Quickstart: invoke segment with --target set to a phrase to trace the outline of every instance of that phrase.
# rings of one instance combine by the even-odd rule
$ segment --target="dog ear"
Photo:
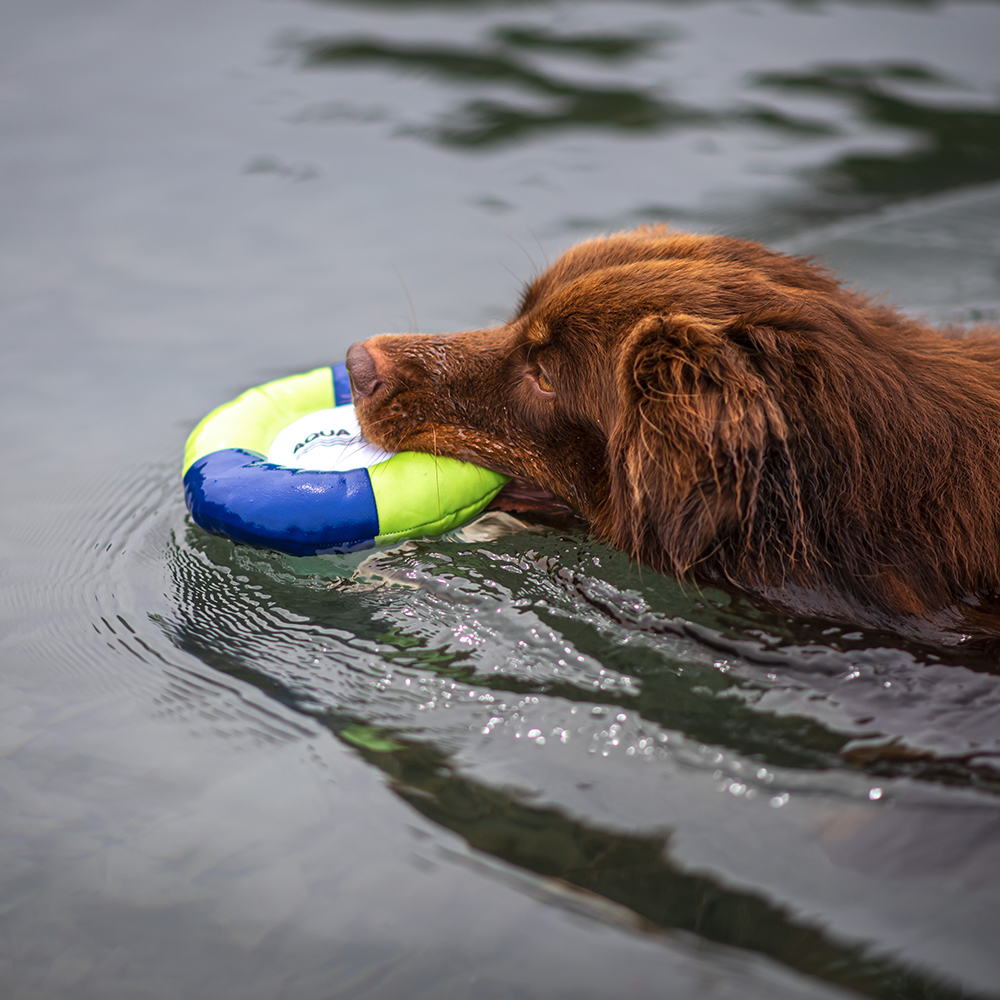
[[[611,474],[610,519],[614,543],[660,570],[683,576],[718,552],[729,553],[717,562],[725,576],[739,569],[744,580],[764,572],[753,564],[752,541],[756,533],[774,530],[757,522],[759,491],[768,473],[765,466],[776,452],[784,466],[786,501],[798,507],[793,468],[787,458],[787,427],[764,374],[752,362],[754,331],[674,312],[644,317],[628,334],[617,373],[619,408],[609,442]],[[793,558],[796,540],[785,538],[785,548],[791,543]]]

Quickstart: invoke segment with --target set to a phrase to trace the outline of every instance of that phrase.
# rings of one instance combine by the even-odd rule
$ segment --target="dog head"
[[[353,346],[348,356],[361,426],[372,441],[388,449],[422,451],[464,459],[530,481],[565,500],[605,538],[660,568],[683,575],[700,561],[721,533],[746,530],[755,517],[765,454],[781,447],[788,430],[767,369],[769,356],[781,353],[774,327],[801,326],[816,297],[837,291],[837,285],[817,268],[739,240],[670,233],[659,227],[577,245],[529,286],[514,318],[502,327],[437,336],[383,335]],[[783,500],[789,514],[797,503],[794,483],[786,483]]]

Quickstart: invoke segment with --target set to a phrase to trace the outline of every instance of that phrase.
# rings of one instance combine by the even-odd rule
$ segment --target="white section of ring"
[[[346,471],[376,465],[393,455],[367,442],[362,436],[353,405],[344,405],[338,407],[314,411],[288,425],[275,438],[267,455],[267,461],[288,467],[324,471]]]

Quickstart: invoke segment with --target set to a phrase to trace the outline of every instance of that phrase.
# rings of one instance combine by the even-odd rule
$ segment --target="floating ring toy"
[[[296,556],[355,551],[407,538],[436,535],[455,528],[480,512],[508,481],[508,477],[456,459],[412,452],[387,453],[364,441],[357,423],[346,366],[342,363],[259,385],[213,411],[199,423],[186,442],[183,470],[185,497],[193,520],[205,530],[249,545],[274,549]]]

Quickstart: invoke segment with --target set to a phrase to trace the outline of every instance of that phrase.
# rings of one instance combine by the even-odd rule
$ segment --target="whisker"
[[[419,327],[414,304],[407,287],[400,273],[396,267],[392,264],[392,268],[401,286],[410,308],[410,324],[412,332],[419,333]]]

